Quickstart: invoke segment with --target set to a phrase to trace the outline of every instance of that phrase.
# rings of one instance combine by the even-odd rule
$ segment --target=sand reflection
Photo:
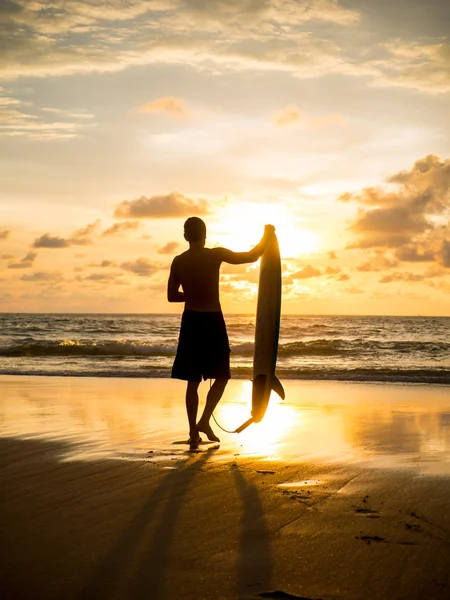
[[[414,467],[427,472],[450,473],[450,387],[436,386],[404,386],[284,381],[287,398],[284,403],[273,395],[263,422],[252,425],[240,435],[219,432],[222,442],[213,460],[228,460],[235,455],[250,456],[266,460],[323,461],[368,461],[383,467]],[[0,407],[0,433],[2,437],[38,438],[70,442],[72,450],[61,458],[89,460],[104,457],[168,462],[187,457],[187,446],[183,444],[187,437],[183,383],[178,381],[150,379],[145,380],[24,377],[0,377],[1,394]],[[251,383],[247,381],[231,381],[223,399],[216,412],[217,421],[226,429],[233,430],[250,416]],[[208,389],[206,382],[199,390],[203,401]]]

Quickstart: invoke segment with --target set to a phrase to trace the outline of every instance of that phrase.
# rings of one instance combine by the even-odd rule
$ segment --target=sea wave
[[[58,356],[62,357],[71,356],[114,356],[118,357],[135,356],[174,356],[176,351],[176,340],[169,341],[168,343],[163,345],[139,341],[119,340],[111,340],[94,342],[78,340],[42,341],[31,341],[27,340],[22,343],[6,347],[0,348],[0,356],[7,357],[53,357]]]
[[[359,338],[345,339],[317,339],[305,341],[298,341],[279,344],[278,355],[279,360],[309,357],[352,357],[359,358],[371,356],[391,356],[420,355],[436,361],[448,359],[450,355],[450,343],[435,341],[384,341]],[[65,339],[61,340],[37,340],[32,337],[25,337],[18,343],[0,347],[0,357],[29,357],[104,356],[167,357],[176,355],[177,338],[154,341],[132,340],[101,340],[97,341]],[[255,343],[246,341],[231,343],[232,355],[236,357],[252,357]]]

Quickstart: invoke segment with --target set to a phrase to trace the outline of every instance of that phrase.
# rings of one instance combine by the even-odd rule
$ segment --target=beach
[[[273,397],[264,421],[238,435],[224,433],[213,423],[222,443],[200,445],[198,452],[188,452],[182,382],[160,379],[1,376],[0,435],[2,569],[0,595],[7,599],[109,598],[170,600],[255,598],[442,599],[450,597],[450,518],[447,511],[450,492],[450,388],[446,386],[300,381],[285,381],[286,399],[284,403]],[[231,381],[215,414],[224,429],[233,430],[249,417],[250,381]],[[201,385],[201,404],[209,384]]]

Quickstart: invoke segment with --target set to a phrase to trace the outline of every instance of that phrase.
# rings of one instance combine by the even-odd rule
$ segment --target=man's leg
[[[197,425],[197,430],[205,433],[210,441],[215,441],[219,442],[220,440],[214,433],[209,423],[212,414],[222,396],[228,381],[228,378],[218,378],[213,383],[208,393],[205,407],[202,415]]]
[[[192,441],[199,437],[197,428],[196,424],[199,400],[198,393],[199,382],[188,381],[187,385],[186,394],[186,407],[189,424],[189,436]]]

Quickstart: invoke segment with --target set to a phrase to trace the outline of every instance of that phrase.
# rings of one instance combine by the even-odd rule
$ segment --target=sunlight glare
[[[247,247],[249,243],[257,243],[262,235],[266,224],[274,224],[279,242],[281,258],[291,258],[301,255],[308,255],[318,249],[318,236],[313,232],[295,225],[295,218],[291,211],[282,205],[268,204],[241,203],[226,208],[218,217],[218,223],[215,229],[216,234],[212,237],[218,240],[219,244],[236,251],[241,251]]]
[[[291,429],[299,427],[302,417],[301,413],[281,401],[273,392],[264,419],[259,423],[253,424],[239,435],[239,441],[242,446],[242,454],[271,457],[272,459],[277,457]],[[251,406],[252,383],[249,381],[244,385],[233,403],[225,403],[219,406],[218,419],[224,423],[237,427],[249,417]]]

